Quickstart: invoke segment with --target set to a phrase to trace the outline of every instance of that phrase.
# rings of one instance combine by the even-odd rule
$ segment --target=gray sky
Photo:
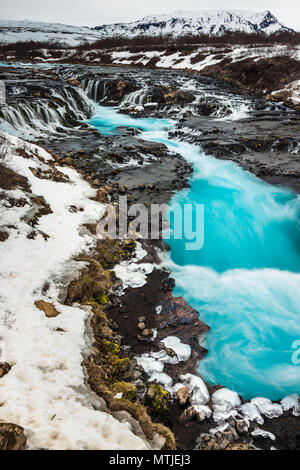
[[[1,0],[0,19],[27,19],[50,22],[58,22],[68,24],[92,26],[108,23],[134,21],[147,15],[159,13],[169,13],[179,9],[184,10],[217,9],[240,9],[256,11],[270,10],[282,23],[299,31],[300,27],[300,0],[226,0],[212,0],[206,1],[198,0],[115,0],[5,0]]]

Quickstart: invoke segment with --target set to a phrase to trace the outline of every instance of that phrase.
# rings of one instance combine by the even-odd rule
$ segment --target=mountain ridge
[[[108,24],[97,26],[94,29],[101,33],[103,37],[126,36],[133,37],[142,35],[146,36],[171,35],[175,37],[183,35],[197,35],[202,34],[221,35],[227,32],[240,32],[249,33],[262,32],[269,34],[286,31],[293,32],[293,30],[280,23],[274,15],[269,10],[262,12],[256,12],[240,10],[214,10],[186,11],[178,10],[173,13],[167,14],[147,16],[139,20],[133,22]]]

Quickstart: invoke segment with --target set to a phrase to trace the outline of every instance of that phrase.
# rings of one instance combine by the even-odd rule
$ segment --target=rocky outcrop
[[[51,318],[53,318],[59,315],[59,313],[55,307],[49,302],[47,302],[43,300],[40,300],[35,302],[35,306],[40,310],[44,312],[46,317]]]
[[[270,58],[251,58],[229,63],[213,65],[205,68],[202,73],[206,75],[224,80],[243,89],[245,91],[250,91],[259,93],[263,93],[271,99],[276,100],[276,95],[269,95],[276,90],[281,90],[290,83],[300,79],[300,62],[293,58],[286,56],[277,56]],[[286,95],[284,101],[293,106],[293,102],[289,100],[290,96]],[[279,101],[283,96],[277,96]],[[299,110],[299,104],[295,107]]]

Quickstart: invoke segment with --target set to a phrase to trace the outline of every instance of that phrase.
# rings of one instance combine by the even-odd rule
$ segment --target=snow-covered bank
[[[90,199],[96,193],[74,169],[53,167],[52,157],[39,147],[6,135],[10,165],[14,171],[27,178],[30,190],[16,189],[2,192],[2,205],[10,198],[9,208],[1,207],[1,227],[10,236],[0,244],[1,260],[0,293],[1,302],[0,353],[0,362],[8,362],[13,368],[0,380],[0,421],[15,423],[23,427],[27,436],[27,449],[146,449],[160,445],[151,443],[134,434],[129,421],[120,422],[107,412],[102,400],[92,393],[86,384],[82,363],[92,347],[92,339],[88,334],[87,322],[90,316],[89,308],[83,309],[78,306],[71,307],[60,304],[60,289],[74,274],[74,256],[94,246],[95,240],[81,224],[95,223],[103,213],[104,206]],[[48,204],[53,212],[39,218],[34,227],[37,234],[32,238],[32,219],[43,197],[43,205]],[[35,301],[43,300],[52,304],[59,315],[50,318],[35,307]],[[54,168],[67,178],[66,183],[34,176],[53,172]],[[37,207],[32,206],[35,199]]]

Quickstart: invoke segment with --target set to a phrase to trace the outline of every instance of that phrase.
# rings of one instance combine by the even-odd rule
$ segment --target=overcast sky
[[[68,24],[92,26],[108,23],[134,21],[147,15],[161,13],[169,13],[179,9],[184,10],[217,9],[240,9],[256,11],[270,10],[282,23],[299,31],[300,27],[300,0],[207,0],[111,0],[1,0],[0,19],[27,19],[50,22],[58,22]]]

